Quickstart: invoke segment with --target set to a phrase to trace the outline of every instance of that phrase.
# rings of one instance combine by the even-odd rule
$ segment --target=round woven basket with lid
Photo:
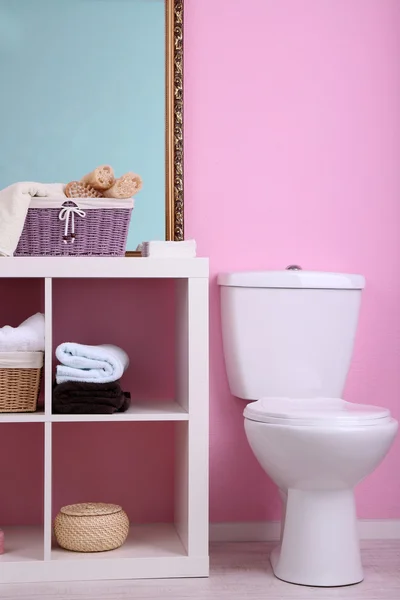
[[[129,521],[127,515],[120,506],[114,504],[96,503],[83,503],[63,507],[56,517],[54,527],[55,534],[58,544],[65,549],[78,552],[99,552],[112,550],[121,546],[126,540],[129,530]]]

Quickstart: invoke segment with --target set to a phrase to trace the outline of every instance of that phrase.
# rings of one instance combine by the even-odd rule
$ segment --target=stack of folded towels
[[[53,413],[72,414],[108,414],[126,411],[130,405],[130,393],[122,391],[119,380],[129,365],[129,358],[125,351],[115,345],[101,345],[95,346],[66,342],[58,346],[56,350],[56,356],[60,363],[56,369],[56,382],[53,387]]]
[[[38,313],[28,318],[17,327],[13,327],[8,325],[0,328],[0,352],[43,352],[45,348],[45,319],[43,313]]]

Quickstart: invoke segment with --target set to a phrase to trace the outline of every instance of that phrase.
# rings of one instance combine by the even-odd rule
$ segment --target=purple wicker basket
[[[91,199],[77,199],[64,201],[60,200],[47,202],[52,207],[43,207],[44,199],[36,202],[33,200],[29,209],[23,230],[14,256],[124,256],[126,248],[126,243],[133,205],[133,200]],[[34,206],[39,203],[40,207]]]

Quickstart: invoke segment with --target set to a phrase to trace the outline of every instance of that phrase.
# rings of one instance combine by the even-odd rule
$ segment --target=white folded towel
[[[63,364],[57,365],[56,372],[56,382],[59,384],[68,381],[88,382],[99,383],[106,383],[118,380],[129,366],[129,358],[125,351],[118,347],[113,345],[100,345],[94,346],[68,342],[66,342],[59,345],[56,350],[56,358]]]
[[[64,196],[64,184],[44,184],[32,182],[22,182],[13,184],[0,191],[0,255],[5,256],[12,256],[18,244],[24,226],[27,213],[32,197]]]
[[[35,352],[44,351],[45,347],[45,319],[43,313],[37,313],[30,317],[22,323],[16,328],[6,325],[0,329],[0,352]]]
[[[196,244],[195,240],[173,241],[161,241],[156,240],[152,241],[144,242],[138,247],[138,249],[143,257],[160,258],[192,258],[196,257]]]

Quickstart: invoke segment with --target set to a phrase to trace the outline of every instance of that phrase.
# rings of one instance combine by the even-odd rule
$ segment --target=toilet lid
[[[264,398],[254,402],[249,403],[244,410],[244,415],[247,419],[259,422],[292,425],[338,426],[349,427],[360,425],[378,425],[391,420],[390,411],[384,408],[368,405],[355,404],[338,398],[295,399],[287,398]]]

